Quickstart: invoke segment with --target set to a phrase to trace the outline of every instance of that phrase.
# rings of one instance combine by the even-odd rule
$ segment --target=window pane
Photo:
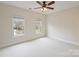
[[[40,20],[36,20],[35,23],[35,33],[37,34],[41,34],[41,33],[42,29],[41,31],[42,26],[42,22]]]
[[[15,17],[13,19],[13,26],[14,36],[22,36],[24,33],[24,19],[23,18]]]

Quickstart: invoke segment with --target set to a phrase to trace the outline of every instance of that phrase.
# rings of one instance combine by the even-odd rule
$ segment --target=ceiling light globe
[[[43,7],[42,9],[41,7],[41,11],[47,11],[47,8]]]

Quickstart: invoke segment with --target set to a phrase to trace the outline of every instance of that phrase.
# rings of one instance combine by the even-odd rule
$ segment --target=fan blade
[[[42,3],[38,1],[36,1],[36,2],[42,6]]]
[[[34,8],[34,9],[38,9],[43,7],[36,7],[38,8]]]
[[[53,9],[55,8],[49,7],[46,8],[54,10]]]
[[[54,4],[56,2],[54,1],[51,2],[50,3],[49,1],[48,6]]]

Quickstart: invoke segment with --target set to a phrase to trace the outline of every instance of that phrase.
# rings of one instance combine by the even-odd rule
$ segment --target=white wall
[[[78,6],[76,7],[75,7],[65,10],[55,13],[53,13],[49,15],[48,16],[47,18],[48,22],[47,20],[48,26],[47,24],[48,28],[48,37],[53,38],[60,40],[62,40],[66,42],[75,44],[79,45],[79,6]]]
[[[21,9],[13,6],[5,5],[7,4],[1,4],[0,2],[0,47],[1,47],[13,44],[26,41],[34,39],[40,37],[45,36],[45,18],[44,20],[45,17],[43,15],[35,13],[36,12],[29,11],[25,9]],[[12,17],[16,17],[14,16],[20,16],[24,18],[25,24],[25,31],[24,34],[26,35],[17,38],[17,39],[12,38]],[[36,35],[34,32],[34,28],[32,19],[33,21],[35,19],[41,19],[43,23],[42,26],[43,24],[42,30],[42,34]]]

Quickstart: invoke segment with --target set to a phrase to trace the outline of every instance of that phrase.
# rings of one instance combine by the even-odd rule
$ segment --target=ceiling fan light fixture
[[[48,9],[46,7],[42,7],[44,8],[41,8],[42,13],[43,11],[47,11]]]
[[[55,3],[55,1],[52,1],[48,3],[45,1],[39,2],[41,1],[36,1],[41,7],[34,8],[37,9],[42,8],[40,10],[43,12],[50,10],[53,10],[55,8],[49,6]]]

